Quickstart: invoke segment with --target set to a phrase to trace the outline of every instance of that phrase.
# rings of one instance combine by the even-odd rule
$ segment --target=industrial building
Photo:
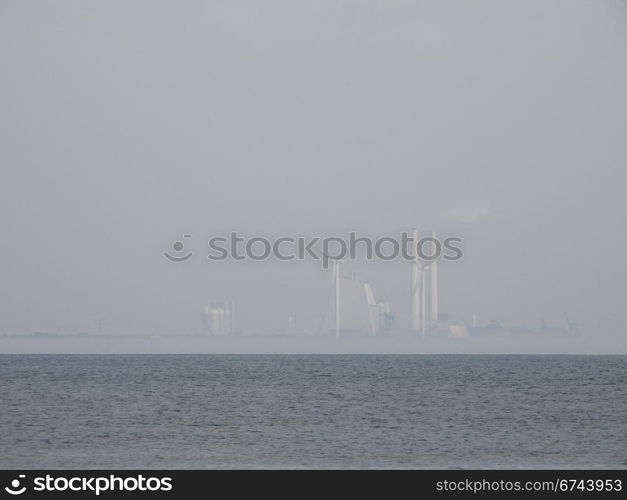
[[[233,333],[233,317],[234,307],[232,301],[227,301],[225,302],[212,302],[206,305],[203,310],[203,314],[202,318],[203,322],[203,332],[207,334],[216,336],[229,335]]]
[[[357,273],[353,272],[346,274],[341,274],[341,267],[342,261],[334,261],[334,266],[332,279],[333,287],[329,312],[325,317],[324,330],[332,333],[337,337],[344,335],[368,335],[375,336],[381,332],[387,330],[391,325],[391,316],[389,304],[384,301],[377,301],[370,283],[358,279]]]

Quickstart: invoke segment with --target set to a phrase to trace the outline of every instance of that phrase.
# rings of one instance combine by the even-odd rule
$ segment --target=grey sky
[[[330,277],[314,263],[207,263],[201,257],[206,238],[233,230],[248,234],[393,234],[416,227],[465,237],[465,260],[441,267],[441,308],[466,321],[471,315],[513,323],[556,320],[568,310],[590,334],[623,351],[627,341],[626,191],[627,185],[627,7],[624,1],[325,1],[42,2],[0,1],[0,226],[2,233],[0,276],[0,333],[96,331],[100,319],[108,333],[197,333],[201,307],[207,300],[236,299],[241,328],[269,331],[282,328],[288,312],[314,317],[327,307]],[[355,265],[396,311],[407,311],[408,266],[400,262]],[[171,241],[190,232],[197,259],[179,267],[161,257]]]

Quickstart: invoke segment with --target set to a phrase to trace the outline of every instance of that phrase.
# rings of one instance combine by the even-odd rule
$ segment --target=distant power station
[[[327,317],[327,330],[331,331],[338,337],[345,333],[368,333],[375,335],[382,331],[390,329],[393,319],[388,302],[376,302],[370,283],[358,281],[352,272],[348,277],[339,272],[343,260],[333,260],[333,302]],[[417,244],[420,240],[418,231],[414,229],[412,251],[410,289],[410,330],[424,336],[428,333],[444,333],[456,336],[467,336],[467,331],[464,326],[458,329],[458,325],[449,325],[447,316],[439,314],[438,281],[438,270],[437,261],[421,259]],[[431,246],[426,255],[437,255],[436,234],[432,232],[425,241],[425,246]],[[331,325],[329,320],[334,320]]]
[[[548,327],[542,319],[539,325],[526,325],[515,327],[504,327],[494,320],[484,325],[478,325],[475,315],[471,325],[466,325],[439,311],[438,264],[436,257],[439,252],[436,234],[432,232],[421,237],[414,228],[410,258],[409,317],[404,325],[398,325],[387,301],[377,300],[371,284],[358,278],[355,272],[342,273],[344,264],[343,259],[332,259],[333,268],[331,277],[330,298],[328,312],[310,319],[304,318],[295,321],[296,313],[289,313],[285,332],[291,335],[297,332],[304,334],[327,333],[339,338],[345,336],[376,336],[394,331],[401,334],[410,332],[419,336],[463,338],[471,336],[548,335],[555,335],[563,333],[574,334],[577,330],[575,323],[568,315],[564,315],[566,327]],[[203,333],[214,336],[233,335],[234,305],[232,301],[210,302],[203,310]]]
[[[331,302],[328,313],[318,328],[333,334],[338,338],[342,335],[367,335],[374,336],[398,326],[394,324],[394,317],[387,301],[376,300],[375,295],[370,283],[358,279],[356,272],[342,273],[343,260],[336,258],[333,262]],[[443,330],[456,336],[464,336],[467,332],[450,330],[447,318],[439,314],[438,291],[438,273],[437,262],[421,259],[417,246],[419,235],[414,229],[412,247],[410,301],[410,330],[425,336],[427,332],[434,333]],[[202,316],[203,332],[208,335],[217,336],[233,334],[233,302],[229,301],[211,302],[204,307]],[[294,326],[294,315],[289,315],[288,320],[288,331],[292,333]],[[430,233],[431,242],[427,241],[435,255],[435,233]]]

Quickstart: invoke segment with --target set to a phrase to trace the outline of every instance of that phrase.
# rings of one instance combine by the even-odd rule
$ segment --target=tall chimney
[[[438,279],[437,264],[437,260],[433,260],[430,265],[430,291],[431,295],[430,300],[431,312],[430,316],[432,321],[437,321],[439,315],[438,292]],[[431,236],[435,239],[437,234],[434,231]],[[434,253],[436,249],[435,246],[437,245],[433,242],[434,249]]]
[[[421,299],[422,283],[421,269],[419,263],[417,248],[418,238],[418,233],[415,228],[413,231],[413,239],[409,254],[412,256],[411,267],[411,282],[410,295],[411,317],[411,329],[415,331],[422,331]]]
[[[334,292],[335,306],[335,334],[336,338],[340,338],[340,330],[341,326],[340,317],[340,262],[337,258],[334,261],[334,286],[335,294]]]
[[[420,313],[421,321],[421,333],[424,338],[426,331],[426,271],[425,267],[421,267],[421,280],[420,278],[421,284],[421,315]]]

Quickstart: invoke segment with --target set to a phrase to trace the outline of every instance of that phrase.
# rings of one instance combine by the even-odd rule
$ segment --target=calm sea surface
[[[219,468],[244,467],[416,467],[421,468],[518,467],[627,467],[627,356],[342,356],[148,355],[0,355],[0,468]]]

